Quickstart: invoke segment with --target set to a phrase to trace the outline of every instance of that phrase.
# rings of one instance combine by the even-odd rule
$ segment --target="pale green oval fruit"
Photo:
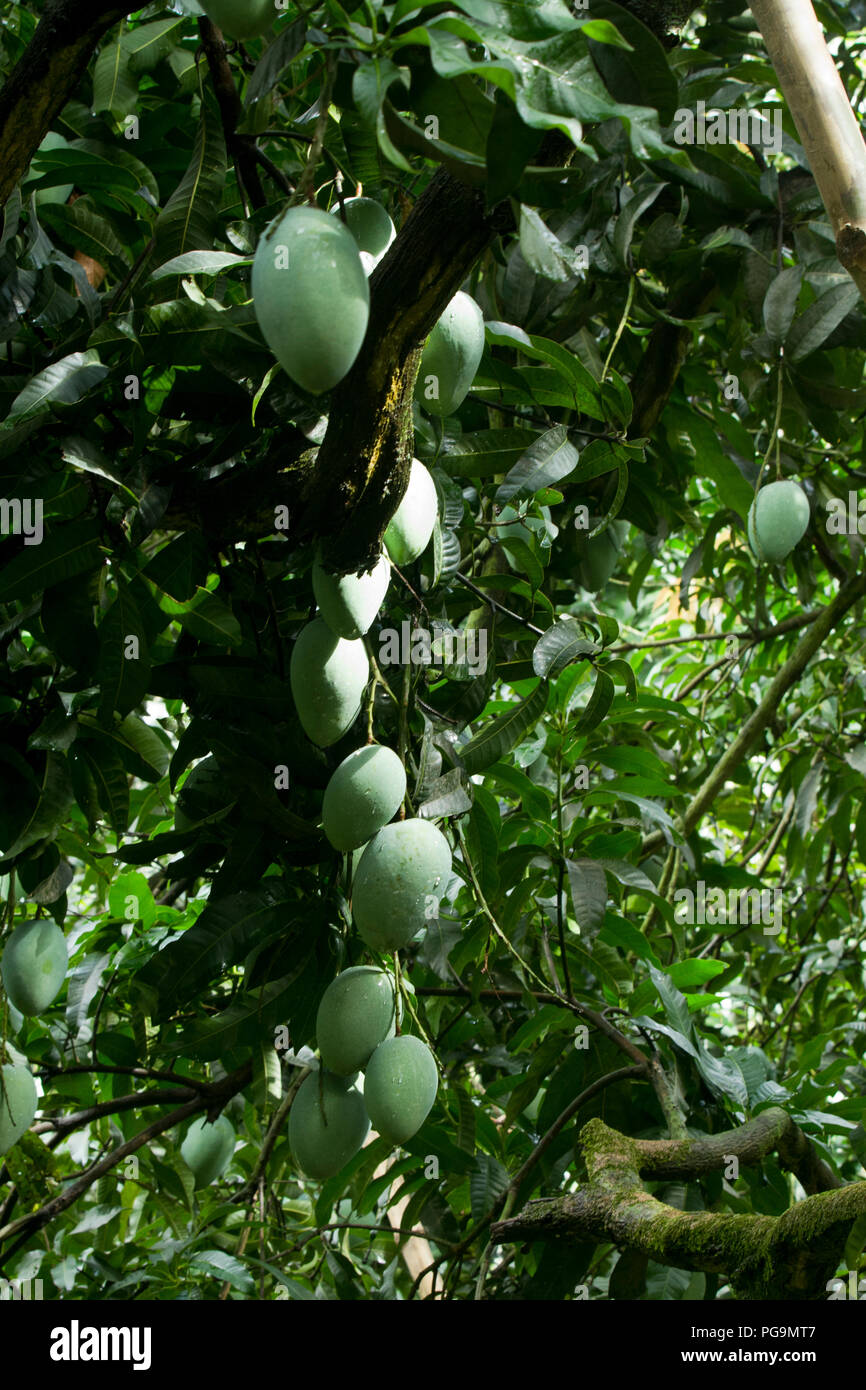
[[[395,239],[396,233],[393,222],[385,209],[373,199],[361,196],[345,200],[346,226],[354,238],[361,252],[371,257],[370,270],[380,261]],[[338,204],[332,211],[332,215],[340,216],[340,209]]]
[[[230,1122],[224,1115],[220,1115],[214,1123],[208,1123],[205,1117],[194,1120],[181,1146],[181,1156],[195,1175],[196,1187],[206,1187],[224,1172],[234,1152],[235,1132]]]
[[[372,570],[360,575],[335,575],[324,569],[318,560],[314,563],[312,574],[313,591],[322,617],[335,635],[348,639],[359,638],[369,630],[383,603],[390,579],[390,565],[387,555],[383,553]]]
[[[271,26],[277,17],[278,11],[273,0],[199,0],[201,7],[214,24],[227,36],[239,40],[252,39],[265,33]]]
[[[809,524],[810,510],[808,499],[803,489],[795,481],[786,480],[770,483],[759,490],[749,510],[747,527],[750,543],[758,561],[775,563],[785,558],[803,537]]]
[[[372,1055],[365,1074],[364,1100],[373,1128],[383,1137],[395,1144],[404,1143],[419,1130],[432,1109],[438,1089],[438,1074],[436,1064],[430,1049],[418,1037],[403,1035],[383,1042]]]
[[[362,641],[341,639],[333,634],[322,618],[316,618],[302,630],[295,642],[290,663],[290,684],[301,724],[310,741],[324,748],[336,742],[348,731],[360,711],[361,699],[369,677],[369,661]]]
[[[292,1103],[289,1118],[289,1142],[295,1161],[304,1174],[316,1180],[323,1180],[336,1174],[352,1159],[362,1146],[371,1126],[361,1093],[343,1079],[326,1073],[314,1073],[303,1082]]]
[[[29,1016],[39,1015],[49,1007],[59,992],[64,980],[68,964],[68,954],[64,934],[54,921],[46,919],[26,921],[16,928],[6,943],[0,965],[5,991],[10,1001],[23,1014]]]
[[[37,190],[35,196],[37,206],[57,204],[66,204],[74,188],[73,184],[59,186]],[[66,149],[69,143],[66,138],[56,132],[48,132],[39,146],[39,151],[45,151],[49,152]],[[43,168],[42,174],[47,173],[47,169]]]
[[[447,840],[431,821],[415,818],[387,825],[372,838],[363,855],[355,876],[352,895],[353,918],[360,934],[370,948],[382,952],[397,949],[407,944],[421,927],[438,913],[438,902],[451,870],[451,852]]]
[[[395,1032],[395,998],[392,980],[386,972],[371,966],[356,966],[343,971],[328,987],[319,1005],[316,1022],[316,1038],[323,1064],[331,1073],[346,1077],[364,1068],[378,1045]]]
[[[435,485],[431,474],[419,460],[413,458],[407,490],[385,532],[384,540],[389,556],[395,565],[403,566],[417,559],[425,549],[432,535],[438,511],[438,502]]]
[[[6,1063],[0,1070],[0,1155],[6,1154],[29,1128],[36,1114],[38,1099],[34,1079],[28,1067],[22,1064]]]
[[[415,388],[415,398],[427,412],[440,416],[448,416],[456,410],[468,394],[482,357],[485,339],[483,314],[478,304],[466,293],[459,291],[450,302],[431,332],[424,349]]]
[[[322,816],[325,834],[334,847],[345,852],[359,847],[390,821],[400,807],[406,792],[406,773],[400,758],[390,748],[380,745],[372,745],[355,750],[343,760],[330,779],[324,793]]]
[[[190,771],[179,793],[175,809],[175,829],[180,830],[187,829],[233,803],[237,798],[226,790],[224,775],[215,756],[208,755]]]
[[[252,268],[252,290],[255,313],[264,338],[291,379],[314,395],[328,390],[341,381],[355,361],[366,333],[369,315],[369,286],[356,241],[346,227],[337,219],[317,208],[293,207],[272,222],[259,241]]]

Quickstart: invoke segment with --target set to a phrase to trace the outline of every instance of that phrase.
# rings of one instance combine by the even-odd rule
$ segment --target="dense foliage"
[[[847,501],[864,479],[863,303],[836,258],[832,233],[753,21],[739,0],[707,4],[669,38],[615,3],[383,0],[289,8],[264,37],[205,54],[196,3],[153,4],[110,28],[53,127],[69,143],[40,153],[7,205],[0,243],[0,495],[44,501],[41,544],[9,523],[0,547],[0,834],[4,937],[33,917],[61,924],[71,960],[64,988],[44,1013],[26,1017],[0,999],[7,1059],[26,1060],[41,1086],[37,1122],[0,1167],[0,1275],[44,1281],[45,1297],[405,1299],[431,1258],[448,1297],[550,1298],[714,1299],[732,1292],[724,1274],[681,1268],[597,1240],[486,1245],[491,1220],[581,1184],[578,1131],[592,1117],[635,1139],[714,1135],[781,1105],[845,1184],[863,1181],[866,1166],[863,877],[866,860],[864,619],[858,600],[783,684],[708,805],[699,796],[823,609],[864,562],[857,526],[828,527],[828,500]],[[467,182],[501,218],[462,287],[483,309],[486,348],[468,398],[445,419],[413,405],[413,451],[435,478],[440,516],[424,556],[393,575],[367,646],[376,663],[358,723],[332,748],[312,745],[297,721],[288,677],[293,642],[314,611],[311,569],[327,527],[304,531],[297,470],[325,438],[330,397],[305,395],[274,363],[251,305],[250,268],[258,237],[293,195],[330,210],[359,189],[388,208],[399,237],[371,278],[373,304],[403,243],[399,231],[439,168]],[[409,773],[406,815],[434,819],[453,848],[453,874],[438,917],[397,958],[406,1030],[428,1039],[441,1069],[438,1096],[424,1127],[400,1149],[378,1137],[324,1184],[302,1177],[288,1147],[287,1098],[313,1054],[318,1001],[341,967],[396,962],[368,951],[351,924],[349,862],[321,833],[322,791],[343,757],[372,739],[397,750]],[[658,1199],[679,1210],[781,1216],[804,1192],[771,1152],[756,1166],[649,1184]],[[758,564],[745,528],[757,484],[796,479],[812,507],[806,536],[780,565]],[[229,1167],[198,1189],[180,1148],[207,1085],[237,1135]],[[674,137],[678,110],[764,111],[780,142],[682,144]],[[855,108],[865,86],[866,4],[817,5]],[[780,916],[742,924],[730,910],[685,922],[674,893],[699,885],[774,894]],[[404,626],[470,638],[463,661],[384,663],[381,641]],[[33,39],[39,4],[5,11],[0,63],[7,74]],[[838,1273],[858,1268],[866,1225],[853,1222]],[[558,1117],[595,1082],[627,1067],[551,1134]],[[189,769],[210,755],[218,774],[183,792]]]

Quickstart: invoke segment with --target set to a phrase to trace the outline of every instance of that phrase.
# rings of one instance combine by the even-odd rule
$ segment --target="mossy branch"
[[[494,1243],[564,1239],[577,1242],[592,1239],[643,1252],[661,1264],[725,1275],[738,1299],[812,1300],[826,1297],[827,1281],[833,1276],[853,1223],[866,1212],[866,1182],[843,1186],[818,1157],[808,1139],[783,1110],[774,1107],[741,1127],[720,1134],[682,1140],[645,1141],[628,1138],[594,1118],[583,1127],[579,1140],[589,1180],[578,1192],[534,1202],[518,1216],[495,1223],[490,1234]],[[779,1217],[681,1211],[663,1204],[646,1191],[641,1179],[691,1179],[726,1166],[732,1158],[752,1166],[774,1151],[813,1193]]]

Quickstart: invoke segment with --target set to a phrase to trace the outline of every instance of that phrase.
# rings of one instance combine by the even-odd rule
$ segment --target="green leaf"
[[[73,404],[79,401],[108,375],[109,368],[101,363],[98,352],[94,349],[71,354],[39,372],[14,399],[8,413],[7,420],[47,410],[52,402]]]
[[[247,1295],[255,1295],[255,1281],[251,1274],[237,1258],[218,1249],[211,1249],[193,1254],[189,1259],[189,1268],[200,1270],[212,1279],[228,1283],[234,1288]]]
[[[531,496],[542,489],[557,483],[571,474],[577,465],[579,457],[578,450],[569,442],[567,428],[563,425],[558,425],[548,430],[534,441],[511,469],[496,491],[495,502],[501,506]]]
[[[539,275],[555,281],[567,281],[581,274],[582,268],[575,251],[563,244],[559,239],[545,224],[536,211],[521,205],[519,229],[520,249],[527,264]]]
[[[803,278],[803,267],[798,265],[786,268],[779,272],[771,282],[765,296],[762,310],[764,324],[768,335],[774,343],[783,343],[787,336],[794,316]]]
[[[496,1158],[486,1153],[478,1153],[475,1158],[474,1165],[470,1175],[470,1198],[473,1221],[480,1221],[492,1211],[497,1201],[507,1189],[510,1180],[508,1172]]]
[[[119,755],[108,743],[88,742],[82,745],[79,739],[80,749],[92,777],[100,807],[107,817],[118,838],[126,829],[129,821],[129,803],[130,799],[128,775]]]
[[[193,531],[178,536],[154,555],[145,568],[144,575],[177,602],[184,602],[190,599],[206,578],[207,568],[207,549],[201,533]]]
[[[597,668],[594,688],[589,700],[572,730],[573,734],[584,735],[592,731],[601,723],[607,714],[613,701],[615,690],[614,683],[605,670]]]
[[[76,521],[54,527],[40,545],[25,548],[2,568],[0,575],[0,603],[7,603],[13,600],[25,600],[47,588],[64,582],[76,575],[101,567],[100,528],[96,521]]]
[[[525,699],[514,704],[505,712],[495,717],[483,727],[481,731],[458,749],[463,765],[470,774],[478,772],[503,758],[541,718],[547,706],[549,687],[545,681],[540,681],[533,692]]]
[[[244,100],[247,106],[269,94],[304,46],[307,26],[306,18],[300,18],[290,25],[282,28],[275,40],[267,45],[262,57],[256,65],[248,81]]]
[[[845,317],[855,309],[860,301],[859,291],[853,281],[846,282],[832,286],[811,303],[793,322],[784,343],[786,358],[796,363],[820,348]]]
[[[223,647],[233,647],[241,644],[242,638],[240,623],[227,605],[215,595],[205,591],[200,591],[200,597],[190,609],[180,615],[181,625],[199,640],[214,646]]]
[[[157,266],[194,250],[210,250],[213,243],[216,218],[221,205],[227,167],[225,141],[220,118],[209,104],[205,102],[197,131],[191,163],[157,220],[155,231],[156,241],[154,260]]]
[[[608,894],[607,880],[604,870],[590,859],[570,860],[566,861],[570,892],[576,920],[581,930],[581,940],[585,945],[592,942],[604,921]]]
[[[598,645],[585,639],[580,624],[567,618],[553,624],[536,643],[532,657],[533,667],[537,675],[553,679],[575,660],[599,653]]]
[[[93,112],[108,111],[119,117],[133,112],[138,99],[138,85],[130,69],[130,57],[124,43],[125,35],[122,23],[106,40],[97,57],[93,73]]]
[[[145,928],[149,928],[155,920],[157,909],[151,890],[144,876],[140,873],[133,871],[122,874],[113,882],[109,891],[109,908],[113,916],[125,922],[141,922]]]
[[[97,675],[101,686],[100,715],[104,722],[111,723],[115,712],[123,716],[129,714],[144,698],[148,690],[151,670],[147,638],[141,614],[126,585],[120,584],[117,596],[98,627],[100,647],[97,668]]]
[[[231,253],[215,251],[193,251],[178,256],[159,266],[150,276],[152,282],[172,276],[188,277],[197,274],[217,275],[228,268],[252,264],[252,258]]]
[[[43,839],[53,839],[65,820],[67,812],[73,801],[73,794],[65,757],[49,751],[46,755],[38,785],[38,800],[12,842],[5,850],[4,860],[10,860]]]

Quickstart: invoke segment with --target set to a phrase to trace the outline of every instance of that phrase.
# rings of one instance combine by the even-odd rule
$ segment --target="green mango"
[[[200,0],[201,8],[216,26],[228,37],[238,40],[245,40],[259,37],[270,28],[282,10],[278,10],[273,0]]]
[[[362,260],[367,257],[365,264],[368,274],[382,258],[396,238],[395,227],[386,210],[373,199],[361,196],[344,200],[346,216],[345,224],[355,240],[362,254]],[[340,216],[339,204],[332,209],[332,214]]]
[[[432,1054],[424,1042],[412,1035],[402,1035],[385,1041],[377,1047],[370,1060],[365,1075],[364,1100],[373,1128],[393,1144],[400,1144],[409,1140],[421,1127],[431,1110],[438,1090],[438,1071]]]
[[[779,562],[790,554],[806,532],[810,519],[809,501],[804,490],[794,481],[784,480],[768,484],[758,491],[748,513],[747,531],[752,550],[760,562]]]
[[[316,618],[304,627],[295,642],[290,663],[290,683],[299,719],[306,734],[314,744],[325,748],[337,742],[353,724],[360,710],[361,700],[369,678],[369,661],[362,641],[339,638],[333,634],[322,618]]]
[[[418,558],[425,549],[432,535],[438,512],[438,501],[435,484],[431,474],[419,460],[413,458],[407,489],[385,532],[384,541],[389,555],[395,566],[404,566]]]
[[[356,359],[367,330],[370,297],[367,278],[355,239],[340,220],[317,208],[297,206],[273,220],[260,239],[252,266],[252,290],[255,315],[265,340],[291,379],[314,396],[329,390],[344,378]]]
[[[225,789],[225,777],[215,757],[210,754],[190,771],[179,793],[175,809],[175,829],[184,830],[231,805],[237,798]]]
[[[429,413],[445,417],[455,412],[468,394],[482,357],[485,340],[483,313],[477,303],[466,293],[459,291],[450,302],[429,335],[423,353],[415,389],[415,399]]]
[[[181,1156],[194,1174],[197,1188],[207,1187],[226,1170],[234,1151],[236,1133],[230,1122],[224,1115],[220,1115],[214,1123],[208,1123],[206,1117],[201,1117],[192,1123],[181,1146]]]
[[[37,207],[45,205],[65,205],[74,189],[74,184],[69,184],[36,190],[35,197]],[[39,146],[38,151],[54,152],[67,149],[69,144],[66,138],[56,132],[48,132]],[[49,171],[43,167],[38,177],[41,177]]]
[[[356,966],[343,971],[328,987],[319,1005],[316,1022],[316,1037],[323,1064],[332,1073],[344,1077],[362,1070],[379,1044],[394,1034],[396,1021],[394,988],[391,978],[386,972],[371,966]]]
[[[576,530],[573,545],[573,553],[577,562],[575,582],[589,592],[598,592],[604,588],[616,568],[628,528],[627,522],[614,521],[599,535],[590,539],[584,531]],[[598,519],[590,518],[590,529],[598,523]]]
[[[24,922],[15,929],[5,945],[0,966],[5,991],[12,1004],[25,1016],[41,1015],[52,1003],[61,989],[68,967],[68,954],[64,934],[54,921],[46,918]]]
[[[289,1118],[289,1142],[296,1164],[307,1177],[322,1181],[338,1173],[360,1150],[369,1132],[370,1124],[362,1095],[348,1080],[326,1073],[318,1072],[309,1076],[301,1085],[292,1103]]]
[[[0,1069],[0,1155],[6,1154],[29,1128],[35,1116],[38,1105],[37,1091],[33,1077],[28,1067],[20,1063],[6,1063]]]
[[[373,570],[359,575],[335,575],[324,569],[318,560],[313,564],[312,581],[314,594],[322,617],[335,635],[352,640],[366,634],[375,619],[384,600],[390,580],[390,562],[383,552]]]
[[[371,949],[386,952],[405,946],[438,910],[438,901],[451,870],[451,852],[447,840],[431,821],[415,818],[387,825],[370,840],[356,871],[352,894],[353,917],[361,937]]]
[[[324,832],[333,847],[345,852],[358,848],[390,821],[400,807],[406,792],[406,773],[400,758],[389,748],[382,745],[371,745],[356,750],[343,760],[330,779],[324,793],[322,815]]]

